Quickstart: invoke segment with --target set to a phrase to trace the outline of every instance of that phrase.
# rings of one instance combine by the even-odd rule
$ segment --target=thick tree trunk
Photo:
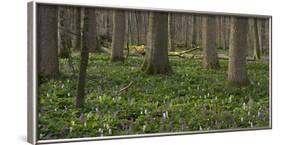
[[[246,36],[248,29],[248,22],[247,18],[239,17],[232,17],[231,20],[230,44],[229,55],[228,76],[228,81],[230,85],[240,86],[247,85],[249,84],[249,80],[247,76],[246,59],[247,39],[246,40],[247,34]]]
[[[147,40],[147,46],[148,52],[146,56],[143,64],[142,69],[145,73],[153,75],[158,74],[168,74],[172,72],[172,70],[169,64],[168,53],[168,13],[160,12],[151,12],[149,18],[149,24]]]
[[[174,20],[175,21],[172,13],[169,13],[168,18],[168,49],[171,51],[175,51],[174,36],[175,35],[174,32],[174,22],[175,24]]]
[[[39,76],[44,76],[53,78],[58,76],[59,74],[58,52],[57,44],[58,42],[57,31],[58,33],[57,22],[57,7],[48,5],[45,5],[41,4],[43,5],[38,5],[37,26],[37,45],[38,57],[37,55],[38,61],[38,72]]]
[[[121,10],[114,10],[113,17],[113,27],[112,44],[112,48],[111,61],[123,61],[124,59],[123,49],[124,49],[125,30],[125,11]]]
[[[217,25],[216,20],[216,16],[203,16],[203,31],[202,35],[203,41],[203,67],[206,68],[216,69],[219,68],[219,63],[216,48],[217,47],[216,45],[217,31],[216,29]]]
[[[58,8],[58,29],[59,27],[58,36],[58,40],[59,56],[62,58],[69,58],[70,52],[70,50],[72,46],[72,35],[68,33],[71,31],[71,18],[70,7],[60,6]]]
[[[87,69],[89,54],[89,44],[91,43],[89,40],[89,35],[90,37],[89,30],[89,19],[88,19],[90,8],[82,8],[82,14],[84,11],[84,15],[82,16],[84,20],[82,26],[82,36],[81,41],[82,47],[81,54],[80,67],[78,84],[77,97],[76,101],[76,105],[78,108],[82,108],[84,105],[84,101],[85,91],[86,81]]]
[[[96,10],[94,9],[88,9],[88,24],[86,24],[90,27],[88,29],[89,33],[87,38],[89,43],[89,52],[98,52],[100,51],[98,45],[97,38],[97,34],[96,17]]]

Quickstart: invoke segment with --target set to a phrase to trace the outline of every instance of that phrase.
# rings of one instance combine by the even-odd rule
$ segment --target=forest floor
[[[248,72],[251,82],[250,86],[238,88],[227,86],[227,60],[220,60],[220,69],[216,70],[211,70],[203,69],[201,63],[201,59],[184,59],[177,57],[170,57],[170,64],[173,70],[173,74],[165,76],[166,75],[150,76],[145,74],[140,69],[143,61],[143,57],[133,56],[123,62],[111,63],[109,60],[109,54],[90,54],[87,76],[86,97],[84,110],[75,108],[75,100],[77,88],[77,80],[79,61],[79,55],[74,55],[73,62],[76,71],[76,75],[73,75],[66,59],[60,59],[60,76],[57,80],[40,79],[39,92],[39,139],[47,139],[89,137],[136,134],[168,132],[191,131],[242,128],[269,127],[269,64],[256,61],[248,62]],[[131,86],[123,91],[119,91],[130,84],[131,82]]]

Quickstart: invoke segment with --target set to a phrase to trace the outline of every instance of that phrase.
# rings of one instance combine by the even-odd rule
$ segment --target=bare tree
[[[175,51],[175,47],[174,38],[175,34],[174,33],[174,25],[175,21],[172,13],[169,13],[168,18],[168,49],[171,51]]]
[[[58,39],[57,35],[58,31],[57,24],[57,8],[58,7],[54,6],[42,4],[38,5],[37,26],[37,36],[38,64],[38,73],[43,76],[52,77],[57,77],[59,74],[58,52],[57,43],[58,43]]]
[[[260,59],[261,57],[260,46],[261,48],[260,41],[260,33],[258,27],[258,22],[257,18],[254,18],[254,29],[253,33],[254,45],[254,59]]]
[[[230,85],[240,86],[247,85],[249,84],[249,80],[247,75],[246,60],[247,38],[246,40],[247,34],[246,36],[248,29],[248,23],[247,18],[241,17],[231,17],[231,26],[230,39],[229,54],[228,75],[228,81]]]
[[[149,25],[147,39],[147,50],[148,52],[146,56],[143,64],[142,69],[145,73],[153,75],[158,74],[168,74],[172,72],[172,70],[169,64],[168,53],[168,13],[160,12],[151,12],[149,18]]]
[[[88,24],[86,25],[90,26],[88,28],[89,33],[88,34],[87,39],[89,39],[88,41],[90,42],[88,48],[89,46],[89,52],[96,52],[100,51],[98,46],[97,39],[97,33],[96,16],[96,10],[94,9],[88,9],[88,17],[87,15],[88,19]]]
[[[58,9],[58,29],[59,27],[58,34],[58,42],[59,56],[62,58],[69,58],[70,52],[70,50],[72,46],[72,35],[69,34],[69,33],[71,30],[71,11],[70,7],[64,6],[59,6]]]
[[[211,16],[211,15],[209,16],[203,16],[203,30],[202,34],[203,42],[203,67],[206,68],[216,69],[219,68],[219,63],[216,48],[217,47],[216,43],[217,33],[216,29],[217,25],[216,20],[216,16]]]
[[[111,61],[123,61],[124,59],[123,49],[124,49],[125,31],[125,11],[121,10],[114,10],[113,15],[113,27],[112,44],[112,48]]]
[[[81,47],[81,54],[80,67],[78,83],[77,96],[76,101],[76,105],[78,108],[82,108],[84,106],[84,102],[85,92],[87,70],[89,54],[89,45],[91,42],[89,35],[89,23],[90,19],[89,14],[90,8],[82,8],[82,16],[83,20],[82,22]]]

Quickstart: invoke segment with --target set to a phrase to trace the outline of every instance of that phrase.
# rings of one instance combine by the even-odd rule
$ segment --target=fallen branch
[[[120,90],[119,92],[126,91],[132,86],[133,82],[132,80],[128,85],[121,89]]]
[[[184,54],[184,55],[172,53],[173,54],[169,54],[169,56],[174,56],[187,59],[203,59],[203,55],[201,54],[195,54],[197,55],[193,54]],[[229,60],[229,56],[222,54],[218,54],[218,59],[227,60]],[[248,61],[256,61],[254,58],[248,57],[245,59]]]
[[[186,53],[189,53],[198,49],[200,48],[197,47],[195,48],[184,51],[180,52],[180,55],[182,55]]]

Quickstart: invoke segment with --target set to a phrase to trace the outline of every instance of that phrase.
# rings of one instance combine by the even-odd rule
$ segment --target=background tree
[[[142,70],[148,74],[153,74],[151,75],[158,74],[167,74],[172,72],[172,70],[169,64],[168,53],[168,13],[160,12],[151,12],[149,18],[149,24],[147,40],[147,46],[148,52],[145,58],[142,68]]]
[[[203,40],[203,67],[206,68],[216,69],[219,68],[219,63],[216,48],[217,47],[216,43],[217,29],[216,30],[217,25],[216,20],[216,16],[211,16],[204,16],[202,17],[203,29],[202,36]]]
[[[253,25],[254,29],[253,33],[254,45],[254,59],[260,59],[261,57],[260,46],[261,48],[260,41],[259,33],[260,35],[259,31],[258,22],[257,18],[254,18],[254,27]]]
[[[69,58],[70,53],[72,45],[72,36],[74,36],[70,34],[71,28],[71,19],[72,21],[71,12],[71,8],[69,7],[63,6],[59,6],[58,9],[58,42],[59,56],[62,58]]]
[[[169,13],[168,16],[168,50],[171,51],[175,51],[174,38],[175,34],[174,33],[174,25],[175,21],[172,13]]]
[[[113,29],[112,42],[112,46],[111,61],[123,61],[124,59],[123,49],[124,49],[125,31],[125,11],[121,10],[114,10],[113,15]]]
[[[228,80],[229,84],[237,86],[249,85],[249,80],[247,75],[246,60],[247,38],[246,40],[247,34],[246,36],[248,29],[248,22],[247,18],[241,17],[231,17],[231,24],[230,39],[229,54],[228,75]]]
[[[96,10],[94,9],[88,9],[88,22],[87,26],[89,26],[88,29],[89,33],[88,31],[87,39],[89,39],[88,41],[90,42],[88,48],[89,46],[89,52],[96,52],[100,51],[99,46],[98,48],[97,38],[97,34],[96,17]]]
[[[89,19],[93,17],[89,17],[89,11],[91,11],[90,8],[82,8],[82,16],[83,20],[82,25],[82,32],[81,37],[82,35],[81,42],[81,54],[80,67],[78,83],[77,97],[76,101],[76,105],[79,109],[80,108],[84,106],[85,87],[86,85],[86,76],[89,54],[89,44],[96,40],[90,40],[89,33]]]
[[[56,6],[44,5],[38,5],[37,24],[37,37],[38,65],[38,73],[42,76],[53,77],[57,77],[59,74],[58,51],[57,44],[58,43],[58,39],[57,35],[58,31],[57,26],[57,8]]]
[[[77,35],[71,35],[73,36],[72,41],[72,47],[75,51],[79,51],[81,47],[81,8],[79,7],[75,7],[73,8],[72,19],[72,31]]]

